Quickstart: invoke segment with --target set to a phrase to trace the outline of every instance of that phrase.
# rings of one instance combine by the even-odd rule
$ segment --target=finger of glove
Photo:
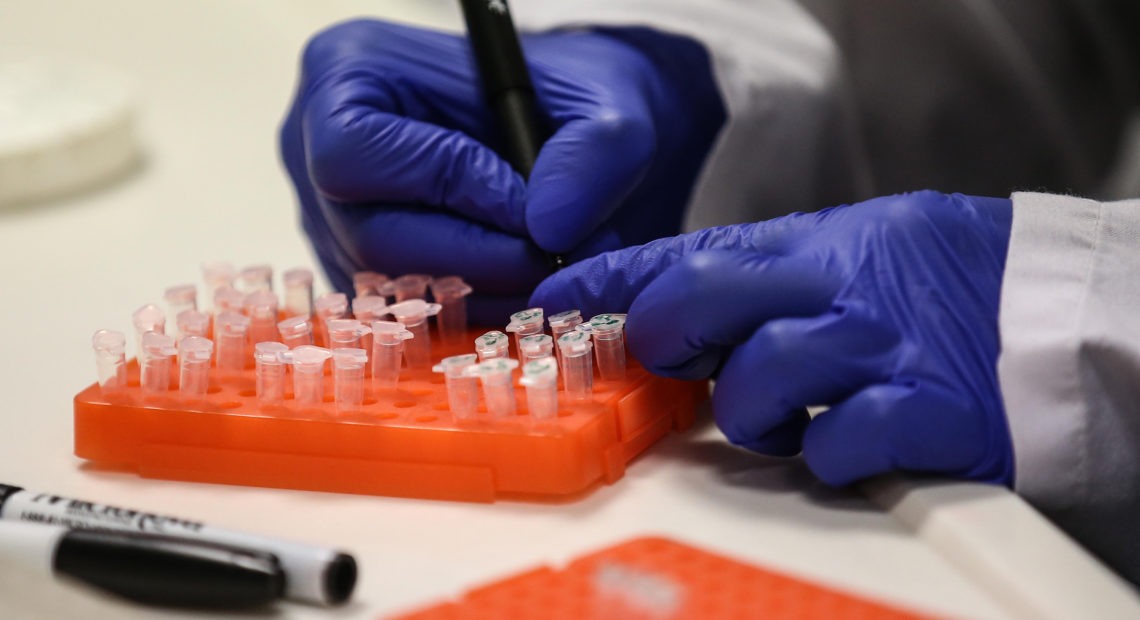
[[[527,234],[524,211],[525,189],[523,178],[492,150],[462,132],[400,115],[380,78],[363,71],[349,71],[342,75],[324,80],[311,92],[303,112],[302,122],[309,173],[315,188],[324,196],[342,203],[411,203],[442,208],[517,235]]]
[[[709,250],[688,255],[645,287],[629,309],[627,333],[632,354],[652,372],[677,378],[694,379],[712,376],[733,348],[751,338],[754,332],[768,322],[779,318],[818,315],[829,309],[840,287],[839,280],[812,257],[795,255],[780,257],[741,251]]]
[[[335,215],[334,232],[355,254],[361,267],[392,275],[418,273],[461,276],[479,295],[524,297],[548,272],[547,258],[530,240],[508,234],[481,224],[427,208],[408,206],[334,205],[329,208]]]
[[[656,240],[643,245],[600,254],[592,258],[578,262],[550,276],[539,285],[531,299],[531,306],[544,307],[549,313],[576,308],[588,316],[605,312],[626,312],[635,298],[655,279],[689,254],[708,249],[726,249],[748,248],[753,229],[759,224],[748,224],[706,229],[692,233]],[[592,249],[605,250],[620,242],[615,232],[605,226],[598,230],[607,234],[594,234],[586,244]]]
[[[714,415],[721,430],[731,442],[758,452],[779,456],[791,455],[800,452],[803,431],[808,421],[806,407],[832,404],[846,399],[868,385],[885,380],[896,365],[899,335],[857,307],[835,305],[830,311],[818,317],[777,319],[765,323],[745,342],[732,350],[720,371],[712,398]]]
[[[964,398],[947,389],[910,382],[873,385],[816,417],[809,426],[804,437],[804,457],[811,470],[824,482],[836,486],[845,485],[870,476],[898,469],[922,472],[937,472],[958,475],[969,471],[983,461],[987,444],[983,414],[971,408]]]
[[[631,101],[618,106],[601,106],[588,112],[590,116],[573,119],[561,126],[540,150],[527,186],[526,209],[526,224],[530,235],[541,248],[552,253],[567,253],[581,243],[615,212],[642,179],[652,162],[656,143],[655,129],[643,102]]]

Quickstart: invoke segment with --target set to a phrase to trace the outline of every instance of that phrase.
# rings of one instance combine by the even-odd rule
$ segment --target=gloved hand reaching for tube
[[[551,271],[545,253],[566,254],[571,261],[677,233],[690,190],[725,116],[704,47],[688,39],[642,28],[584,29],[529,35],[522,38],[539,106],[551,133],[527,182],[497,153],[497,129],[481,92],[467,43],[462,36],[363,19],[338,25],[316,36],[305,50],[299,87],[280,133],[282,155],[300,199],[303,226],[334,286],[348,292],[354,270],[375,270],[393,276],[409,273],[462,276],[476,291],[468,301],[472,320],[491,325],[524,305],[528,293]]]
[[[628,309],[628,339],[633,355],[654,373],[689,379],[716,377],[712,406],[718,425],[731,442],[772,456],[802,453],[810,469],[826,483],[840,485],[893,469],[927,472],[1011,485],[1014,476],[1012,448],[996,373],[999,348],[998,301],[1013,215],[1010,200],[919,192],[757,223],[708,229],[598,256],[553,275],[539,286],[530,303],[553,312],[576,307],[588,313]],[[810,406],[830,407],[812,420],[805,409]]]

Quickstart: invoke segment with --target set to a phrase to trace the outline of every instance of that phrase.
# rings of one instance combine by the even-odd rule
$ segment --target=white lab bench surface
[[[278,269],[315,264],[299,228],[294,197],[276,153],[276,132],[293,87],[303,41],[320,27],[350,16],[371,15],[456,29],[459,9],[450,1],[276,1],[8,0],[0,5],[0,61],[36,56],[83,59],[117,68],[138,83],[145,160],[130,175],[91,193],[0,210],[1,351],[0,482],[106,503],[197,519],[211,524],[340,547],[355,553],[362,571],[355,596],[348,605],[330,610],[285,601],[263,615],[293,618],[373,618],[426,606],[480,585],[542,564],[559,565],[579,555],[637,536],[664,535],[797,576],[923,612],[952,617],[1122,617],[1140,613],[1135,593],[1008,491],[980,485],[883,480],[852,490],[832,490],[816,482],[800,462],[768,459],[730,447],[705,418],[692,432],[667,438],[629,466],[624,478],[573,502],[468,504],[152,480],[93,467],[72,455],[72,397],[96,378],[89,337],[99,327],[130,331],[129,312],[146,302],[159,302],[165,286],[199,280],[198,266],[208,260],[271,264]],[[70,584],[45,581],[0,564],[0,617],[204,617],[212,614],[159,610],[123,603]]]

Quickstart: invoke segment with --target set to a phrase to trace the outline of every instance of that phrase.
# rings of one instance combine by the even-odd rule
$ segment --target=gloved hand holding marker
[[[786,457],[802,452],[810,468],[827,483],[840,485],[894,469],[939,473],[1009,485],[1013,482],[1012,447],[996,376],[998,300],[1012,218],[1010,200],[921,192],[751,224],[708,229],[598,256],[551,276],[535,291],[530,303],[553,311],[580,307],[584,313],[628,307],[630,351],[652,372],[683,379],[717,378],[712,405],[717,423],[731,442],[759,452]],[[806,407],[827,404],[832,408],[811,420]]]
[[[639,28],[562,31],[524,36],[523,42],[541,115],[551,133],[527,181],[501,157],[499,131],[483,95],[467,41],[461,36],[375,21],[355,21],[335,26],[313,38],[304,54],[299,89],[280,133],[282,155],[300,200],[303,226],[335,288],[351,292],[354,271],[372,270],[393,275],[420,273],[460,275],[475,291],[469,299],[472,321],[492,326],[523,305],[528,294],[549,272],[546,253],[563,254],[571,261],[679,232],[683,210],[701,165],[726,117],[704,47],[688,39]]]

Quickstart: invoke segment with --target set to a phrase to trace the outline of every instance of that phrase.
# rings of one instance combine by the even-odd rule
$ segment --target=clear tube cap
[[[433,316],[439,313],[441,305],[437,303],[429,303],[421,299],[412,299],[394,304],[388,307],[389,312],[393,315],[397,322],[404,323],[415,323],[427,316]]]
[[[209,326],[210,318],[208,313],[193,309],[188,309],[179,313],[176,318],[180,331],[192,331],[196,333],[204,333]]]
[[[519,344],[521,351],[527,354],[542,352],[544,348],[553,347],[553,340],[551,336],[544,334],[534,334],[520,339]]]
[[[414,334],[410,331],[401,323],[393,321],[374,321],[371,326],[374,337],[382,343],[392,344],[413,338]]]
[[[94,350],[98,353],[116,357],[125,354],[126,338],[124,333],[112,330],[101,329],[95,332],[92,337],[92,345]]]
[[[322,315],[327,314],[335,314],[344,313],[348,308],[347,296],[342,293],[326,293],[317,298],[314,303],[314,308],[317,313]]]
[[[142,342],[142,349],[145,355],[152,358],[175,356],[178,352],[175,345],[174,337],[155,332],[148,332],[143,335]]]
[[[185,284],[168,287],[164,293],[164,300],[168,303],[176,305],[192,302],[196,299],[197,291],[196,287],[192,284]]]
[[[146,304],[135,311],[132,315],[132,321],[134,326],[141,331],[161,331],[165,323],[165,314],[159,307],[153,304]]]
[[[298,368],[305,369],[314,369],[322,367],[325,362],[332,357],[332,353],[327,349],[312,345],[302,345],[282,354],[282,359]]]
[[[582,322],[581,313],[579,309],[572,309],[552,315],[547,319],[549,324],[552,329],[575,325]]]
[[[385,315],[389,314],[386,298],[375,295],[357,296],[353,301],[352,306],[353,314],[359,317],[363,315],[375,319]]]
[[[311,332],[312,326],[308,317],[300,316],[295,316],[283,320],[277,323],[278,330],[284,336],[292,336]]]
[[[405,274],[385,283],[380,292],[384,295],[397,295],[403,292],[417,295],[421,295],[432,280],[431,276],[424,274]]]
[[[180,340],[178,344],[178,353],[181,358],[199,361],[208,361],[211,357],[213,350],[213,342],[207,338],[195,336],[189,336]]]
[[[214,307],[219,312],[238,312],[242,311],[245,301],[245,295],[233,287],[228,285],[224,285],[214,290]]]
[[[298,267],[287,270],[283,274],[283,281],[286,287],[303,286],[312,285],[314,276],[312,270],[302,267]]]
[[[470,376],[474,375],[484,378],[488,378],[509,374],[515,369],[519,367],[518,360],[511,358],[495,358],[497,359],[487,360],[470,366],[464,371],[464,375]]]
[[[223,335],[232,335],[243,334],[248,330],[250,323],[250,319],[244,315],[235,312],[227,311],[217,315],[215,328]]]
[[[359,296],[374,295],[378,295],[383,287],[389,280],[387,275],[371,271],[361,271],[353,274],[353,280],[354,290]]]
[[[446,276],[432,281],[430,286],[434,300],[440,303],[449,302],[469,295],[474,290],[459,276]]]
[[[243,308],[250,317],[262,319],[270,318],[276,320],[277,312],[279,301],[277,297],[272,291],[264,289],[252,292],[245,296],[243,303]]]
[[[254,357],[257,362],[274,364],[277,363],[286,363],[282,355],[289,351],[288,346],[282,343],[269,341],[257,343],[254,348]]]
[[[540,325],[543,321],[543,308],[532,308],[514,313],[510,317],[510,321],[506,328],[506,332],[515,332],[538,323]]]
[[[503,332],[495,331],[490,331],[480,336],[475,339],[475,347],[478,352],[493,351],[499,349],[507,344],[507,336]]]
[[[238,278],[245,286],[250,287],[264,283],[272,282],[272,267],[269,265],[261,264],[245,267],[239,272]]]
[[[433,372],[440,373],[451,376],[459,374],[468,367],[476,363],[477,359],[477,354],[464,354],[444,358],[437,364],[432,367]]]
[[[355,319],[336,319],[328,321],[327,325],[330,334],[347,335],[351,337],[360,337],[371,333],[372,329],[360,321]]]
[[[601,336],[605,336],[622,330],[626,321],[626,314],[600,314],[591,318],[589,322],[590,330],[596,335]]]
[[[212,286],[231,285],[237,273],[233,265],[227,262],[213,262],[203,264],[201,268],[204,280]]]
[[[592,344],[590,340],[590,334],[584,331],[575,330],[562,335],[558,340],[558,346],[564,355],[578,355],[588,352],[592,349]]]

